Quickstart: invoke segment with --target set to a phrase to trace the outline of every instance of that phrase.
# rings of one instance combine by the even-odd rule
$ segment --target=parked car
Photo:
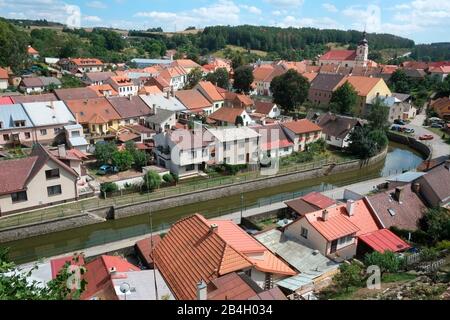
[[[420,135],[419,140],[432,140],[434,139],[433,135],[427,134],[421,136]]]
[[[431,128],[435,128],[442,129],[444,128],[444,125],[438,122],[434,122],[431,124]]]
[[[415,130],[411,128],[403,128],[405,133],[411,134],[415,133]]]
[[[402,127],[401,127],[398,125],[394,125],[389,129],[392,131],[396,131],[400,132],[402,131]]]
[[[117,167],[116,166],[106,165],[102,165],[97,172],[97,175],[104,175],[118,173],[119,171]]]
[[[406,124],[403,120],[399,119],[395,119],[397,120],[394,120],[394,124],[401,125],[406,125]]]

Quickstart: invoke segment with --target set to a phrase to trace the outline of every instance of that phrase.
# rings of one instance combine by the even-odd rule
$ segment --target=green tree
[[[271,83],[270,88],[273,94],[273,98],[275,103],[281,106],[288,111],[293,111],[297,107],[303,104],[306,100],[308,96],[308,92],[310,87],[309,81],[301,75],[296,71],[291,69],[282,75],[274,78]]]
[[[376,130],[372,131],[366,126],[364,127],[356,127],[350,135],[349,140],[350,142],[347,151],[361,159],[366,159],[371,157],[375,155],[386,146],[387,142],[388,143],[386,135],[383,131]]]
[[[333,281],[339,288],[345,289],[347,293],[350,287],[361,287],[363,280],[363,268],[356,262],[349,263],[351,264],[346,263],[342,263],[339,268],[340,272],[334,276]]]
[[[241,117],[240,115],[236,117],[235,122],[235,126],[244,126],[244,121],[242,117],[242,115]]]
[[[132,166],[134,161],[133,156],[129,151],[125,150],[126,151],[115,151],[112,155],[112,164],[116,166],[117,166],[120,171],[124,171],[129,170]]]
[[[442,82],[437,85],[437,96],[440,97],[449,97],[450,95],[450,76],[447,76]]]
[[[357,101],[358,95],[355,89],[349,82],[345,82],[343,85],[333,92],[330,102],[330,107],[332,111],[341,114],[352,114],[356,105]]]
[[[397,69],[392,75],[389,82],[391,86],[391,88],[394,92],[401,93],[409,94],[411,91],[411,85],[410,80],[407,75],[403,69]]]
[[[443,208],[433,208],[428,210],[425,215],[422,222],[424,229],[434,242],[445,240],[450,240],[450,215],[449,211]]]
[[[111,142],[104,143],[102,142],[97,142],[95,146],[95,150],[94,155],[97,160],[97,164],[101,165],[106,164],[110,164],[112,160],[112,157],[115,152],[117,152],[117,147],[115,143]]]
[[[402,268],[404,260],[396,254],[390,251],[385,251],[387,252],[382,253],[375,251],[365,255],[364,261],[366,266],[376,265],[380,267],[381,272],[385,272],[396,273]]]
[[[251,67],[246,66],[242,66],[242,67],[237,68],[234,73],[234,87],[238,92],[243,93],[241,92],[248,93],[251,89],[251,84],[252,84],[254,80],[253,71]]]
[[[143,185],[147,190],[152,191],[155,189],[159,188],[159,187],[161,184],[161,179],[160,175],[156,172],[152,170],[149,170],[144,177],[144,183]]]
[[[148,154],[144,151],[138,150],[133,154],[134,164],[137,169],[140,169],[148,164],[149,158]]]
[[[27,52],[26,54],[27,46],[31,40],[28,34],[24,31],[22,31],[17,27],[9,23],[5,19],[0,18],[0,67],[11,67],[16,73],[25,67],[27,59]]]
[[[389,124],[388,120],[389,114],[389,107],[379,98],[377,98],[371,106],[370,111],[367,117],[369,124],[370,128],[374,130],[388,130]]]
[[[217,86],[221,88],[228,89],[229,87],[229,76],[228,71],[224,68],[220,68],[215,71],[216,72],[210,73],[206,76],[206,80],[211,82],[215,84]]]
[[[191,89],[195,87],[202,79],[203,78],[203,74],[201,69],[197,67],[197,68],[192,69],[187,76],[187,82],[185,88],[186,89]]]

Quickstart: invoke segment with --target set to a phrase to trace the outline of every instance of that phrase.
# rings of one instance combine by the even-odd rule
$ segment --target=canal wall
[[[383,152],[373,157],[363,161],[357,160],[347,162],[334,165],[326,165],[319,168],[301,172],[283,174],[278,176],[266,177],[250,181],[237,183],[227,186],[220,186],[201,191],[184,194],[160,199],[127,205],[117,206],[113,208],[113,214],[114,219],[119,219],[150,212],[154,212],[162,210],[215,199],[225,197],[232,196],[247,192],[250,190],[259,190],[272,187],[303,180],[318,178],[329,175],[357,170],[374,165],[385,159],[388,149],[386,148]]]
[[[425,144],[418,140],[412,137],[410,137],[403,135],[390,131],[387,134],[389,140],[395,142],[405,145],[415,150],[424,156],[426,160],[430,160],[429,159],[431,155],[431,151],[429,147]]]
[[[67,230],[103,222],[106,220],[86,212],[77,215],[50,220],[19,226],[21,227],[14,227],[3,229],[0,233],[0,243],[5,242],[13,241],[17,240],[41,235],[49,233]]]
[[[298,181],[319,178],[324,176],[358,170],[367,167],[375,165],[384,160],[388,151],[387,147],[383,152],[369,159],[363,161],[357,160],[340,163],[335,165],[331,164],[314,169],[305,171],[260,178],[252,181],[241,182],[226,186],[220,186],[204,190],[148,201],[126,205],[118,206],[109,206],[95,209],[76,215],[51,221],[47,221],[0,230],[0,243],[12,241],[55,232],[62,231],[102,222],[111,219],[120,219],[143,214],[205,201],[236,195],[250,191],[264,189]]]

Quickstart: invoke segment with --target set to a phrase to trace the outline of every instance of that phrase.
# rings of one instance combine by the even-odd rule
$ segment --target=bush
[[[389,251],[382,253],[375,251],[369,254],[366,254],[365,258],[365,262],[366,266],[374,265],[379,266],[382,272],[397,273],[403,265],[403,259],[398,256],[394,253]]]
[[[439,251],[447,250],[450,249],[450,241],[448,240],[444,240],[442,241],[441,241],[437,243],[435,248]]]
[[[172,175],[170,174],[166,174],[163,176],[163,180],[168,183],[170,183],[170,184],[175,182],[175,181]]]
[[[356,263],[357,262],[353,262],[349,264],[345,263],[342,263],[339,268],[340,272],[334,276],[333,280],[337,287],[344,289],[348,291],[350,287],[354,286],[355,287],[360,287],[364,279],[363,273],[363,269],[360,264]]]
[[[177,184],[179,181],[179,176],[177,174],[171,173],[173,179]]]
[[[144,181],[143,186],[146,190],[151,191],[158,188],[161,184],[161,178],[159,174],[156,172],[151,170],[147,172],[147,173],[144,177]]]
[[[106,183],[102,183],[100,187],[101,192],[104,193],[109,193],[118,191],[119,189],[117,184],[112,182],[108,182]]]
[[[438,253],[436,249],[432,248],[423,248],[420,252],[420,257],[422,261],[432,261],[438,258]]]

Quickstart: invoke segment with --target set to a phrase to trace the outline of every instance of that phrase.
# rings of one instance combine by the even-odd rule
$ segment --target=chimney
[[[218,225],[214,223],[210,225],[210,232],[213,233],[217,233],[218,227]]]
[[[207,300],[207,287],[206,283],[202,280],[198,283],[197,284],[197,300]]]
[[[168,91],[166,93],[166,98],[169,99],[171,94],[171,93],[172,92]]]
[[[412,191],[417,194],[421,193],[420,192],[420,183],[414,183],[412,186]]]
[[[111,267],[109,270],[109,274],[115,274],[117,271],[115,267]]]
[[[75,116],[76,124],[79,124],[79,117],[78,113],[79,112],[75,113]]]
[[[350,217],[354,215],[355,207],[356,206],[355,201],[349,199],[348,201],[347,199],[346,207],[348,214]]]
[[[395,197],[396,201],[399,201],[397,202],[402,203],[403,192],[403,188],[401,187],[397,187],[395,190]]]
[[[131,93],[128,97],[129,101],[132,101],[132,96]]]
[[[450,160],[446,160],[445,164],[445,168],[448,170],[449,170],[450,173]]]
[[[58,145],[58,153],[60,158],[66,158],[67,154],[66,151],[65,144],[60,144],[62,145]]]
[[[328,221],[329,214],[328,209],[327,211],[326,209],[322,211],[322,220],[324,221]]]

